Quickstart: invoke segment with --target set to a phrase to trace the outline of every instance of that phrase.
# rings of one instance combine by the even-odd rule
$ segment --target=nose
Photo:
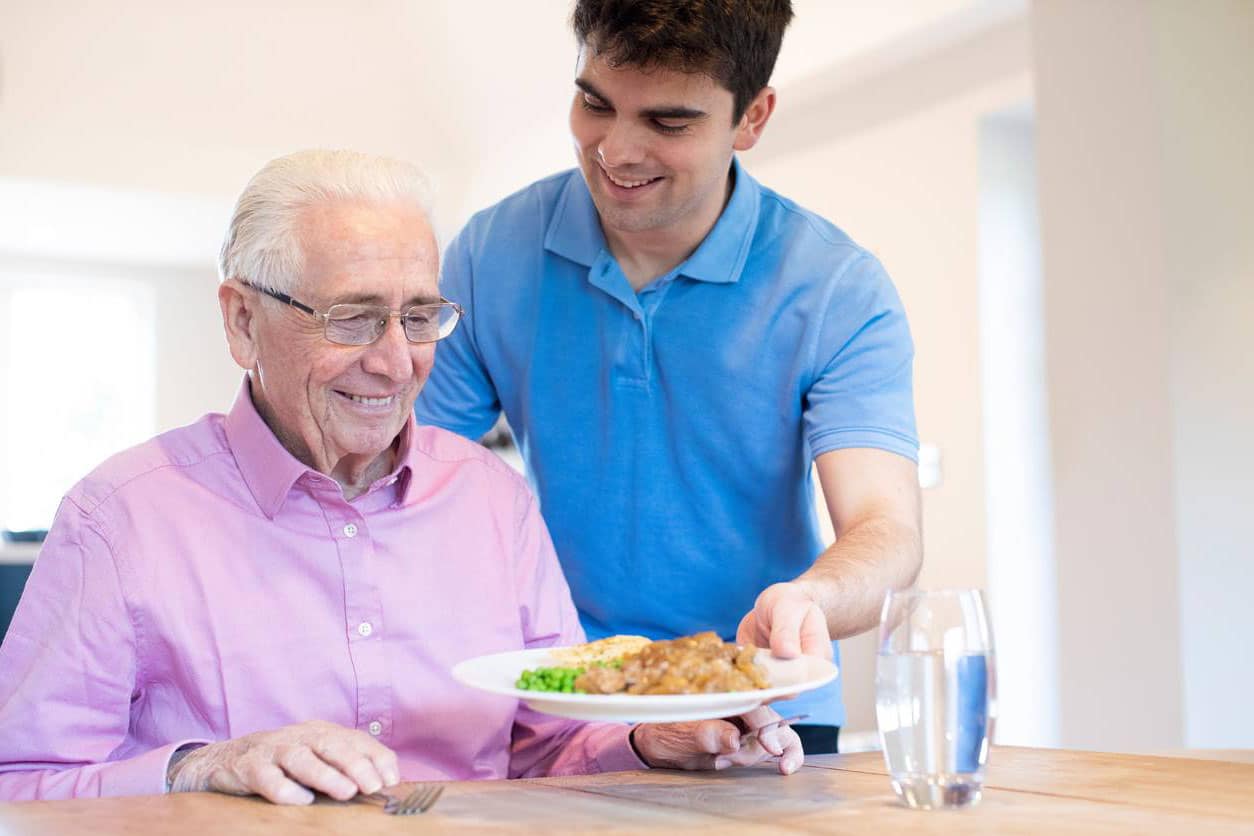
[[[373,343],[366,347],[362,360],[362,369],[368,373],[382,375],[395,382],[400,383],[407,381],[413,376],[415,364],[415,349],[424,347],[409,342],[406,337],[400,320],[394,317],[389,319],[381,336]]]
[[[615,119],[605,135],[597,145],[597,154],[602,164],[609,168],[617,168],[637,164],[643,161],[645,154],[645,145],[643,138],[633,125],[622,119]]]

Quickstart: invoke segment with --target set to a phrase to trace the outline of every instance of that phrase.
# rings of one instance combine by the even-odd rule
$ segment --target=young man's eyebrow
[[[641,115],[649,118],[660,119],[698,119],[707,116],[706,112],[701,110],[682,106],[665,106],[657,108],[649,108],[641,111]]]
[[[641,111],[640,115],[647,118],[660,119],[700,119],[708,115],[705,111],[680,105],[652,107]],[[575,84],[587,94],[609,104],[609,99],[605,96],[591,83],[583,79],[576,78]]]
[[[608,101],[602,93],[591,83],[581,78],[575,78],[575,85],[587,94],[603,101]]]

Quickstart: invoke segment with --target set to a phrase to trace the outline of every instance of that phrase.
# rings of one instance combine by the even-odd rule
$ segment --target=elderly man
[[[412,404],[433,366],[436,342],[455,328],[461,309],[437,295],[437,245],[425,214],[421,176],[406,164],[342,152],[308,152],[273,161],[254,177],[239,200],[222,249],[219,300],[231,355],[247,373],[233,407],[111,458],[65,497],[0,652],[0,799],[23,799],[201,790],[260,795],[279,803],[309,803],[315,789],[342,800],[406,780],[535,776],[658,766],[700,768],[752,763],[776,755],[784,773],[800,766],[801,748],[792,730],[767,727],[754,744],[740,748],[740,728],[726,721],[636,727],[572,722],[535,714],[511,700],[470,692],[449,678],[457,661],[484,653],[578,642],[584,636],[538,509],[524,482],[484,449],[447,432],[414,424]],[[756,729],[778,716],[764,707],[741,720]]]

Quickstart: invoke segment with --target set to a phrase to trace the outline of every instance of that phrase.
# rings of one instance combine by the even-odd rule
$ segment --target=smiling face
[[[740,120],[733,123],[734,95],[706,74],[613,65],[588,45],[580,53],[570,124],[581,168],[608,239],[653,234],[694,248],[718,219],[728,195],[729,171],[733,151],[752,148],[773,106],[773,91],[765,87]]]
[[[435,343],[408,343],[398,320],[392,320],[376,343],[364,346],[341,346],[325,340],[322,321],[248,288],[225,286],[221,294],[233,356],[250,372],[252,397],[259,411],[284,446],[304,463],[346,485],[360,485],[385,474],[392,464],[392,446],[411,413],[416,396],[430,373],[435,353]],[[418,303],[438,301],[438,248],[428,221],[415,206],[342,203],[320,204],[304,211],[300,230],[306,265],[291,296],[321,312],[338,303],[380,304],[397,311]]]

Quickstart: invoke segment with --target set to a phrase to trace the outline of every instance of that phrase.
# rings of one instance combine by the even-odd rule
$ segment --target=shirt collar
[[[592,266],[603,250],[607,250],[606,244],[595,207],[585,181],[579,169],[574,169],[569,173],[559,196],[545,236],[544,246],[546,250],[587,267]]]
[[[748,255],[759,213],[760,186],[743,169],[734,155],[731,169],[734,182],[732,196],[713,228],[696,250],[676,271],[680,275],[707,282],[730,283],[738,281]],[[545,250],[590,268],[607,247],[595,207],[582,174],[576,169],[567,177],[545,235]]]
[[[732,195],[715,225],[696,250],[677,270],[678,274],[693,279],[715,283],[731,283],[738,282],[749,253],[758,220],[760,201],[760,185],[744,171],[737,158],[733,156],[732,175],[734,182]]]
[[[251,395],[249,378],[246,374],[230,412],[225,416],[224,427],[228,443],[244,481],[266,518],[273,519],[280,510],[296,482],[307,473],[314,479],[330,479],[297,460],[282,444],[257,411]],[[397,485],[396,504],[407,505],[410,499],[414,455],[414,418],[412,411],[400,434],[396,469],[370,487],[370,492],[392,482]]]

